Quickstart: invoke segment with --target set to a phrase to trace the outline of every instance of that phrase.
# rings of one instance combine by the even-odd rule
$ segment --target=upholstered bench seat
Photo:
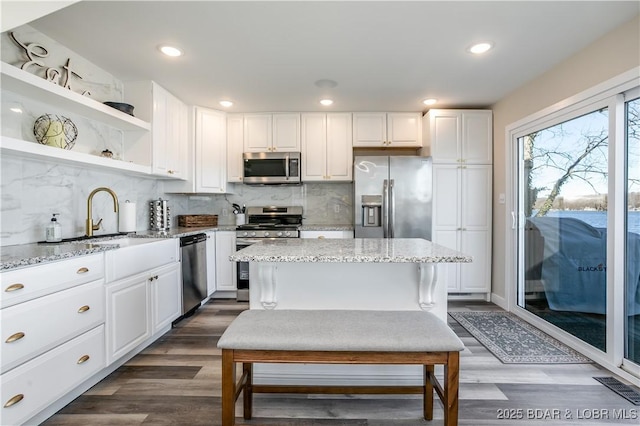
[[[222,350],[222,418],[223,425],[233,425],[235,420],[235,400],[243,391],[244,419],[251,419],[252,397],[253,392],[356,393],[422,393],[424,397],[424,416],[428,421],[433,417],[433,394],[434,388],[443,402],[446,425],[457,425],[459,352],[464,349],[464,345],[447,324],[432,314],[420,311],[315,310],[249,310],[241,313],[227,328],[217,344]],[[300,363],[389,364],[415,364],[424,365],[424,386],[293,386],[253,385],[252,364],[256,362]],[[437,363],[445,366],[444,386],[440,385],[434,374],[434,367]],[[237,386],[235,376],[235,362],[243,362],[243,375]]]

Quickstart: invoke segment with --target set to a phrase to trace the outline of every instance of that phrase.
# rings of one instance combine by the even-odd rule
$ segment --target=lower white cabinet
[[[300,238],[317,238],[321,239],[325,238],[330,239],[343,239],[354,238],[354,230],[346,231],[338,231],[333,230],[329,231],[300,231]]]
[[[236,251],[236,238],[235,231],[216,231],[215,245],[216,249],[215,255],[216,261],[216,291],[237,291],[237,276],[236,263],[229,260],[229,256]]]
[[[110,364],[129,352],[145,341],[155,333],[170,325],[172,321],[180,316],[181,308],[180,264],[176,262],[166,266],[141,273],[106,285],[106,301],[107,309],[106,322],[107,344],[107,363]]]
[[[0,376],[1,401],[0,410],[0,425],[18,425],[24,423],[41,411],[105,367],[104,325],[101,325],[63,344]]]
[[[216,290],[217,285],[216,280],[217,269],[216,260],[216,232],[206,232],[207,237],[206,244],[206,252],[207,260],[206,258],[207,272],[207,297],[210,297]]]
[[[103,281],[99,280],[88,284],[55,293],[45,297],[36,298],[27,302],[16,305],[0,310],[2,340],[0,344],[2,367],[2,372],[7,371],[82,333],[103,323],[105,318],[104,305]]]
[[[464,253],[473,257],[473,263],[441,265],[441,270],[446,272],[447,286],[449,293],[489,293],[491,289],[491,218],[492,165],[435,164],[433,168],[433,242]]]

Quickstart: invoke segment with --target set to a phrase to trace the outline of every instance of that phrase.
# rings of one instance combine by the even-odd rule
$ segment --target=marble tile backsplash
[[[0,246],[31,243],[44,240],[45,229],[53,213],[59,213],[58,221],[62,228],[63,239],[85,235],[85,223],[87,216],[87,197],[93,189],[105,186],[115,191],[120,202],[129,201],[137,204],[136,231],[146,231],[149,226],[149,202],[160,197],[169,201],[173,226],[177,226],[177,214],[217,214],[221,225],[235,225],[235,217],[232,213],[232,203],[249,206],[268,205],[302,205],[304,213],[304,225],[349,225],[353,223],[353,199],[351,183],[311,183],[298,186],[249,186],[236,184],[234,194],[218,195],[201,194],[193,195],[164,193],[162,181],[151,178],[135,177],[115,172],[93,170],[89,168],[3,155],[1,159],[0,208]],[[93,221],[103,218],[102,229],[95,234],[113,233],[118,231],[118,216],[113,210],[113,200],[106,192],[99,192],[93,199]],[[227,216],[223,216],[223,210],[227,211]]]
[[[353,225],[353,188],[352,183],[308,183],[298,186],[252,186],[235,184],[234,193],[222,195],[198,195],[166,194],[166,198],[169,199],[173,214],[218,214],[218,224],[225,225],[235,224],[235,217],[232,213],[232,204],[251,206],[264,206],[268,205],[283,206],[290,206],[294,205],[303,207],[303,224],[312,225]],[[224,209],[228,214],[224,216]]]

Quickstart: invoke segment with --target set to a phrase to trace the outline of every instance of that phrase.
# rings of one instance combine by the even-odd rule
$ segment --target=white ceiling
[[[218,100],[229,99],[236,103],[228,111],[424,111],[429,108],[420,103],[426,97],[439,98],[438,107],[482,107],[489,106],[639,13],[640,1],[536,1],[532,2],[386,1],[299,2],[135,1],[82,1],[30,23],[33,27],[123,80],[153,79],[187,103],[221,109]],[[484,40],[495,42],[495,48],[483,57],[476,57],[464,51],[470,44]],[[184,57],[171,59],[159,54],[157,45],[171,42],[186,51]],[[320,79],[331,79],[339,84],[333,89],[320,88],[313,84]],[[331,108],[320,107],[317,101],[326,95],[336,100]]]

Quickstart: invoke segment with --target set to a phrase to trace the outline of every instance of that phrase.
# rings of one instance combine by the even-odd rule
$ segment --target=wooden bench
[[[235,424],[235,402],[242,391],[244,419],[252,419],[252,393],[409,394],[423,394],[423,415],[426,420],[433,420],[433,394],[435,390],[444,406],[444,425],[458,425],[458,394],[459,352],[464,349],[463,343],[444,322],[432,314],[420,311],[277,310],[249,310],[241,313],[226,330],[217,345],[222,349],[222,426],[230,426]],[[370,364],[424,365],[423,386],[308,386],[253,384],[253,363]],[[444,365],[444,380],[441,386],[433,372],[437,364]],[[243,375],[236,384],[236,363],[243,363]]]

